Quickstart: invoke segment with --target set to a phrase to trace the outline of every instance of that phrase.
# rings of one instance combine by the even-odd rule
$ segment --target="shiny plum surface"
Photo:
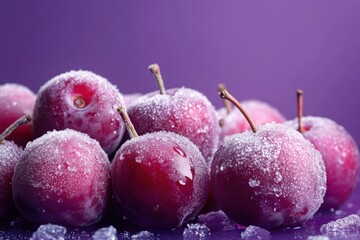
[[[199,212],[205,203],[209,187],[209,179],[207,167],[205,160],[196,146],[186,138],[177,134],[169,132],[155,132],[133,138],[125,143],[118,151],[112,163],[112,169],[111,169],[113,193],[117,201],[123,208],[130,220],[143,227],[154,228],[165,228],[169,229],[179,226],[193,219]]]

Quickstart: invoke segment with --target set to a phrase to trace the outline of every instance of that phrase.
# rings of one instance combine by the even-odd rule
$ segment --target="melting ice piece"
[[[44,240],[42,239],[51,240],[62,240],[66,239],[64,237],[67,231],[65,227],[59,225],[51,224],[44,224],[46,225],[42,225],[35,231],[30,239],[31,240]]]
[[[221,230],[228,231],[243,228],[242,226],[234,222],[226,216],[224,212],[220,210],[221,211],[215,211],[204,214],[202,214],[198,216],[199,222],[200,224],[204,224],[212,230]]]
[[[339,219],[335,221],[332,221],[326,224],[322,225],[320,229],[321,233],[331,237],[338,238],[342,238],[346,237],[347,238],[351,236],[357,236],[360,232],[360,216],[355,214],[353,214],[346,217]]]
[[[205,225],[199,223],[196,223],[192,224],[187,224],[187,228],[184,229],[183,234],[184,239],[203,239],[210,235],[211,233],[209,228]]]
[[[117,229],[112,226],[108,226],[110,227],[105,227],[98,230],[93,234],[92,239],[95,240],[117,240]]]
[[[241,233],[241,239],[248,240],[255,240],[259,239],[264,240],[269,240],[270,238],[270,232],[262,228],[255,226],[250,225],[250,226],[247,227],[244,232]]]
[[[317,235],[313,236],[309,236],[308,235],[307,240],[330,240],[330,238],[328,236],[324,235]]]
[[[142,231],[136,234],[131,236],[131,239],[134,240],[151,240],[155,239],[155,237],[154,233],[152,233],[148,231]]]

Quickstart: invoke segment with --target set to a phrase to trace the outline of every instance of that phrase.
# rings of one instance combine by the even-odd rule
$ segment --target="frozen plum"
[[[199,212],[205,203],[209,187],[209,181],[208,168],[204,158],[196,146],[186,138],[180,135],[170,132],[155,132],[138,136],[132,125],[128,124],[131,139],[124,143],[116,154],[111,166],[111,172],[113,193],[117,202],[122,206],[128,218],[140,226],[151,228],[171,228],[179,226],[193,219]],[[124,109],[120,109],[125,119],[128,119]]]
[[[309,140],[322,155],[325,165],[327,177],[327,190],[322,208],[326,209],[335,208],[339,208],[350,196],[353,191],[354,191],[359,173],[359,150],[356,143],[350,134],[346,131],[344,127],[332,120],[327,118],[310,116],[302,117],[302,91],[298,91],[298,118],[291,121],[286,122],[286,124],[302,133],[305,138]]]
[[[218,116],[214,107],[206,97],[201,93],[192,89],[181,87],[183,88],[174,88],[166,90],[162,87],[160,92],[152,92],[140,97],[131,104],[128,108],[128,113],[137,131],[140,135],[147,133],[159,131],[171,131],[186,137],[190,139],[199,149],[205,158],[207,162],[211,161],[214,153],[218,145],[220,130]],[[151,65],[150,68],[159,79],[159,69],[157,65]]]
[[[221,209],[232,219],[245,226],[253,225],[268,229],[287,226],[295,226],[312,217],[322,204],[326,189],[326,176],[324,163],[320,154],[309,141],[304,138],[300,133],[283,124],[275,123],[269,123],[259,127],[252,125],[253,132],[248,131],[243,133],[233,135],[228,137],[215,154],[211,170],[211,186],[216,200]],[[220,95],[235,101],[240,106],[238,102],[227,92],[223,91]]]
[[[71,71],[57,76],[45,83],[39,90],[34,109],[33,118],[33,123],[34,135],[38,137],[52,130],[62,130],[68,128],[86,133],[91,137],[98,140],[103,149],[109,154],[115,151],[119,144],[125,129],[123,122],[116,111],[117,107],[124,105],[122,96],[118,89],[106,79],[89,71]]]
[[[41,137],[29,143],[15,166],[12,187],[15,203],[18,209],[23,216],[29,220],[41,224],[48,223],[59,224],[65,226],[75,227],[91,225],[96,222],[103,216],[111,197],[110,190],[110,163],[106,154],[95,139],[91,139],[88,135],[67,128],[66,130],[49,132]]]

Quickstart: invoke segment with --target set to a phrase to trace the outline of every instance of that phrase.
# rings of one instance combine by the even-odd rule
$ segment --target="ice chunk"
[[[270,239],[270,232],[262,228],[255,226],[250,225],[250,226],[247,227],[244,232],[241,233],[241,235],[242,239],[247,240],[255,240],[259,239],[264,240]]]
[[[131,239],[134,240],[151,240],[155,239],[155,234],[148,231],[142,231],[136,234],[131,236]]]
[[[330,238],[328,236],[324,235],[316,235],[314,236],[308,236],[307,240],[330,240]]]
[[[202,214],[198,216],[198,221],[200,224],[204,224],[212,230],[221,230],[228,231],[243,228],[242,226],[234,222],[226,216],[224,212],[222,211],[213,211],[215,212],[211,212],[204,214]]]
[[[360,232],[360,216],[356,215],[357,214],[353,214],[346,217],[333,221],[330,222],[326,224],[322,225],[320,229],[321,233],[331,237],[335,237],[339,238],[344,237],[348,237],[354,235],[354,236],[359,234]]]
[[[59,225],[51,224],[44,224],[46,225],[42,225],[35,231],[30,239],[31,240],[45,240],[43,239],[50,240],[63,240],[65,239],[65,235],[67,231],[68,230],[64,227]]]
[[[98,230],[92,235],[93,240],[117,240],[117,230],[112,226],[108,226],[110,227],[105,227]]]
[[[203,239],[210,235],[211,233],[209,228],[205,225],[197,223],[193,223],[195,224],[187,224],[187,228],[184,229],[183,234],[184,239]]]

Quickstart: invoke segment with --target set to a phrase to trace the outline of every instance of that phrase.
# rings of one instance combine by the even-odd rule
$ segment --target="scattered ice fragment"
[[[330,237],[339,238],[344,237],[348,237],[352,235],[358,235],[360,232],[360,216],[355,214],[353,214],[346,217],[333,221],[330,222],[321,226],[320,230],[322,234],[324,234]]]
[[[307,240],[330,240],[330,238],[328,236],[324,235],[316,235],[314,236],[308,236]]]
[[[198,218],[198,222],[205,225],[210,229],[214,231],[220,230],[229,231],[241,228],[245,228],[244,227],[236,223],[227,217],[225,213],[224,212],[220,210],[221,211],[214,211],[204,214],[199,215]]]
[[[117,229],[112,226],[107,227],[101,228],[94,233],[92,237],[93,240],[117,240]]]
[[[187,228],[184,229],[183,234],[184,239],[203,239],[210,235],[211,234],[210,230],[206,225],[198,223],[193,223],[195,224],[187,224]]]
[[[255,240],[259,239],[264,240],[270,239],[270,232],[266,230],[259,227],[250,225],[250,226],[247,227],[244,232],[241,233],[241,239],[248,240]]]
[[[132,235],[131,239],[134,240],[151,240],[155,239],[155,235],[152,233],[148,231],[142,231],[134,235]]]
[[[42,225],[35,231],[30,239],[31,240],[45,240],[43,239],[50,240],[62,240],[66,239],[64,237],[67,231],[65,227],[59,225],[51,224],[44,224],[46,225]]]

